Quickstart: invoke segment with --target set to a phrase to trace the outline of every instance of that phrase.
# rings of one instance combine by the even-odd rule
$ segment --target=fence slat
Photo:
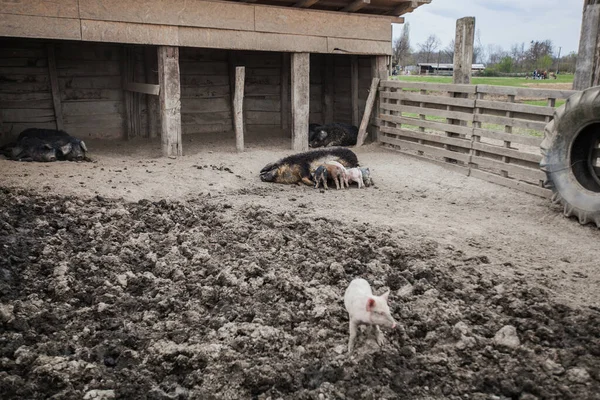
[[[514,118],[498,116],[482,114],[475,114],[474,117],[474,121],[478,122],[494,124],[501,125],[506,125],[514,127],[543,131],[546,124],[545,122],[533,121],[518,118]]]
[[[544,98],[565,99],[578,92],[577,91],[571,90],[542,89],[530,88],[523,88],[503,86],[477,85],[476,91],[480,93],[504,95],[511,95],[529,98]]]
[[[419,107],[385,103],[381,103],[381,108],[392,111],[397,111],[405,113],[409,113],[422,114],[433,116],[469,121],[472,121],[473,114],[464,112],[443,110],[431,108],[423,108]]]
[[[404,100],[434,104],[440,104],[474,108],[474,99],[469,99],[448,97],[436,95],[425,95],[412,92],[407,92],[400,91],[396,92],[382,92],[381,94],[384,98]]]
[[[475,107],[480,107],[480,108],[514,112],[548,116],[552,117],[554,113],[554,108],[546,106],[538,106],[525,104],[515,103],[511,103],[503,101],[479,100],[475,100]]]
[[[386,133],[391,134],[398,136],[408,137],[414,139],[421,139],[425,141],[428,141],[442,144],[446,144],[462,148],[470,151],[471,146],[471,142],[469,139],[455,138],[444,136],[419,132],[417,131],[399,128],[386,127],[381,129],[381,131]]]
[[[398,81],[386,80],[381,82],[382,87],[398,88],[421,89],[429,90],[434,91],[455,92],[466,93],[475,93],[476,89],[476,85],[450,84],[427,83],[425,82],[414,82]]]
[[[448,124],[444,122],[438,122],[402,116],[386,115],[381,115],[381,119],[400,124],[405,124],[436,130],[447,132],[452,132],[465,135],[466,136],[470,136],[472,132],[472,128],[458,125],[454,125]]]
[[[461,161],[467,163],[469,159],[469,154],[463,153],[455,152],[441,148],[434,147],[421,144],[400,139],[393,138],[386,136],[382,136],[381,139],[382,142],[398,146],[402,149],[405,149],[417,151],[421,151],[426,154],[436,157],[443,157],[450,158]]]
[[[494,169],[503,170],[513,174],[517,174],[527,178],[534,182],[546,179],[546,174],[539,169],[535,169],[515,164],[507,163],[502,161],[473,155],[470,163],[477,164],[480,168],[482,167]]]
[[[518,150],[494,145],[477,142],[473,142],[473,149],[489,153],[521,160],[530,162],[539,163],[541,159],[541,155],[537,154],[529,153],[522,152]]]
[[[508,141],[521,144],[533,146],[539,146],[543,140],[541,137],[520,135],[512,133],[508,133],[492,130],[487,129],[473,128],[473,135],[497,140]]]

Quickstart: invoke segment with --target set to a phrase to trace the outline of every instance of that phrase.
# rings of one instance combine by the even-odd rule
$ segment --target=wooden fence
[[[550,197],[551,191],[542,187],[546,176],[539,168],[541,143],[545,125],[552,119],[557,100],[566,99],[576,91],[568,90],[554,90],[478,85],[464,85],[393,81],[387,80],[380,83],[380,119],[381,123],[379,139],[385,146],[438,163],[443,166],[468,175],[544,197]],[[540,103],[540,98],[545,105],[526,104],[525,102]]]

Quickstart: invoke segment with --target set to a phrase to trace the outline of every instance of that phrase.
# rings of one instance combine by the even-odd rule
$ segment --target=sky
[[[475,30],[479,30],[481,42],[486,49],[488,44],[498,45],[509,51],[512,44],[524,42],[527,49],[532,40],[551,40],[555,49],[555,57],[561,47],[561,56],[578,50],[583,8],[583,1],[579,0],[432,0],[432,2],[421,6],[411,13],[404,15],[405,21],[410,23],[410,46],[416,51],[418,43],[423,43],[430,34],[438,35],[442,43],[441,48],[445,48],[455,36],[456,19],[468,16],[476,17]],[[403,25],[393,24],[393,40],[400,36]]]

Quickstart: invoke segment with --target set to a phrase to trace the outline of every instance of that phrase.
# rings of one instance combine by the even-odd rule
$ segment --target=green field
[[[528,87],[526,84],[534,83],[543,87],[545,84],[568,83],[573,83],[574,74],[559,74],[558,79],[536,80],[525,79],[524,77],[472,77],[472,84],[483,84],[501,86]],[[441,76],[407,75],[402,75],[400,76],[389,77],[394,80],[418,82],[447,83],[452,83],[452,76]]]

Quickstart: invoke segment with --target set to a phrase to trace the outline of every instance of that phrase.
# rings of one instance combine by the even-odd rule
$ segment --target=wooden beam
[[[131,92],[140,93],[157,96],[159,95],[160,87],[158,84],[152,84],[133,82],[126,82],[124,89]]]
[[[183,154],[182,149],[181,126],[180,80],[179,59],[179,48],[170,46],[158,46],[158,53],[159,81],[160,91],[159,95],[161,119],[161,134],[162,150],[163,156],[180,156]]]
[[[454,56],[453,84],[470,84],[471,80],[471,76],[475,27],[475,17],[464,17],[456,21],[456,28]]]
[[[419,0],[415,1],[407,0],[395,7],[390,13],[390,15],[399,16],[413,11],[420,6],[426,4],[430,4],[432,0]]]
[[[235,67],[235,90],[233,106],[234,116],[234,121],[236,140],[236,148],[238,152],[244,152],[244,126],[243,105],[244,93],[245,71],[245,67]]]
[[[367,5],[370,4],[371,0],[355,0],[347,6],[339,10],[342,12],[355,12],[361,9]]]
[[[333,104],[334,94],[334,56],[329,54],[324,56],[325,61],[323,69],[324,73],[324,77],[322,80],[322,84],[323,117],[323,123],[328,124],[333,122],[334,114]]]
[[[365,109],[359,129],[356,146],[362,146],[366,137],[367,133],[367,129],[375,101],[377,97],[377,92],[380,80],[379,78],[373,78],[367,100]]]
[[[358,56],[351,56],[351,94],[352,116],[352,124],[356,126],[359,122],[359,103],[358,105],[359,97],[359,76]]]
[[[296,151],[304,151],[308,150],[308,139],[310,100],[310,79],[310,53],[293,53],[291,57],[291,82],[292,90],[291,94],[292,102],[292,149]]]
[[[599,38],[600,24],[600,4],[591,4],[585,1],[583,13],[578,53],[577,57],[575,74],[572,88],[575,90],[583,90],[597,84],[593,82],[600,74],[600,67],[598,57],[600,50],[600,42]]]
[[[371,59],[371,78],[379,78],[380,82],[388,79],[387,56],[373,56]],[[378,142],[380,133],[379,127],[377,126],[379,118],[381,111],[380,102],[376,100],[374,107],[374,112],[372,116],[372,124],[374,125],[373,132],[373,140]]]
[[[60,97],[59,86],[56,65],[55,49],[53,44],[48,44],[46,47],[47,51],[48,65],[51,87],[52,96],[55,116],[56,126],[58,130],[63,130],[64,128],[62,111],[62,107]]]
[[[280,118],[281,129],[285,130],[289,130],[290,122],[290,104],[289,100],[290,94],[290,57],[289,53],[282,53],[281,80],[280,86],[281,120]]]
[[[299,1],[293,5],[293,7],[308,8],[317,3],[320,0],[301,0]]]

